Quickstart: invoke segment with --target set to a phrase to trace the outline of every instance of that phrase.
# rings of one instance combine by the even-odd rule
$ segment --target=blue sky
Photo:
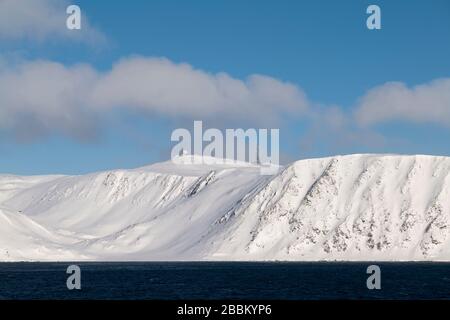
[[[450,3],[446,1],[202,1],[71,1],[66,3],[80,5],[84,25],[80,31],[59,31],[57,24],[46,27],[38,36],[18,22],[10,28],[18,28],[20,32],[0,31],[0,67],[0,87],[2,74],[7,84],[13,75],[18,82],[28,76],[26,68],[38,61],[57,63],[73,75],[73,67],[82,63],[87,65],[94,78],[107,74],[122,60],[137,64],[135,57],[143,59],[145,68],[156,65],[150,59],[164,57],[172,64],[186,63],[196,70],[212,75],[225,71],[231,78],[244,81],[252,74],[263,75],[294,86],[306,96],[307,101],[298,101],[298,106],[309,105],[301,112],[276,110],[277,104],[271,105],[266,119],[261,115],[254,119],[259,112],[256,106],[242,111],[250,114],[205,111],[205,117],[200,113],[166,112],[162,104],[155,107],[151,97],[140,104],[119,96],[120,108],[98,107],[94,115],[90,115],[91,105],[86,105],[82,115],[71,109],[74,115],[70,120],[78,124],[68,134],[63,126],[72,128],[72,123],[51,126],[61,119],[48,113],[37,115],[25,106],[26,100],[0,99],[7,124],[0,128],[0,172],[23,174],[63,173],[74,174],[119,167],[129,168],[167,159],[171,149],[170,134],[177,127],[192,128],[192,120],[197,119],[216,127],[280,127],[282,159],[287,160],[336,154],[368,152],[450,154],[450,101],[449,97],[450,57]],[[381,7],[382,30],[366,29],[366,7],[375,3]],[[60,11],[61,1],[39,0],[34,3],[51,8],[46,11],[61,15],[61,22],[66,16],[64,8]],[[14,12],[30,9],[24,6],[5,16],[12,21]],[[93,134],[83,135],[92,128],[83,124],[93,121]],[[15,67],[26,64],[20,74]],[[75,98],[74,106],[85,102]],[[388,85],[392,82],[401,82],[402,86]],[[39,31],[39,16],[34,22]],[[2,12],[8,11],[8,0]],[[103,96],[101,105],[108,103]],[[117,91],[125,85],[117,84]]]

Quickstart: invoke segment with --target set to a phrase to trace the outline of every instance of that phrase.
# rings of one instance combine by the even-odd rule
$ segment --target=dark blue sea
[[[193,262],[87,263],[0,263],[0,299],[157,299],[161,300],[188,299],[234,299],[271,300],[286,299],[291,300],[368,299],[450,299],[450,263],[303,263],[291,262],[257,263],[249,262]],[[70,264],[77,264],[81,269],[81,290],[68,290],[66,284],[67,277],[66,270]],[[366,285],[366,281],[369,276],[365,271],[370,264],[375,264],[381,267],[381,290],[369,290]]]

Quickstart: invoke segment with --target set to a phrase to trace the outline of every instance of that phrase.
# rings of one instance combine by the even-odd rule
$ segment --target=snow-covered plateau
[[[106,261],[145,260],[429,260],[450,261],[450,158],[433,156],[363,155],[350,155],[298,161],[284,167],[276,175],[264,176],[257,165],[230,162],[222,165],[190,164],[180,161],[176,163],[169,161],[131,170],[116,170],[77,176],[29,176],[0,175],[0,261],[72,261],[85,260]]]

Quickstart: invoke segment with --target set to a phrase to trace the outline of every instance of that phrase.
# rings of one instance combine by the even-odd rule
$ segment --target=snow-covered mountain
[[[350,155],[298,161],[281,169],[278,174],[271,176],[260,175],[259,166],[242,163],[232,163],[220,165],[200,165],[166,162],[131,170],[118,170],[79,176],[45,176],[25,177],[0,175],[0,261],[36,260],[450,260],[450,158],[429,156],[366,155]]]

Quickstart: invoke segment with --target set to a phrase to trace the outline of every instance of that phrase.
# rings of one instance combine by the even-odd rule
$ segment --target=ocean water
[[[165,300],[184,299],[199,299],[308,300],[337,299],[450,299],[450,263],[343,263],[275,262],[271,263],[237,262],[145,262],[95,263],[0,263],[0,299],[140,299],[161,299]],[[370,264],[375,264],[381,267],[381,290],[367,290],[366,281],[369,276],[365,271]],[[65,271],[70,264],[77,264],[81,269],[81,290],[67,290],[66,281],[69,276]]]

